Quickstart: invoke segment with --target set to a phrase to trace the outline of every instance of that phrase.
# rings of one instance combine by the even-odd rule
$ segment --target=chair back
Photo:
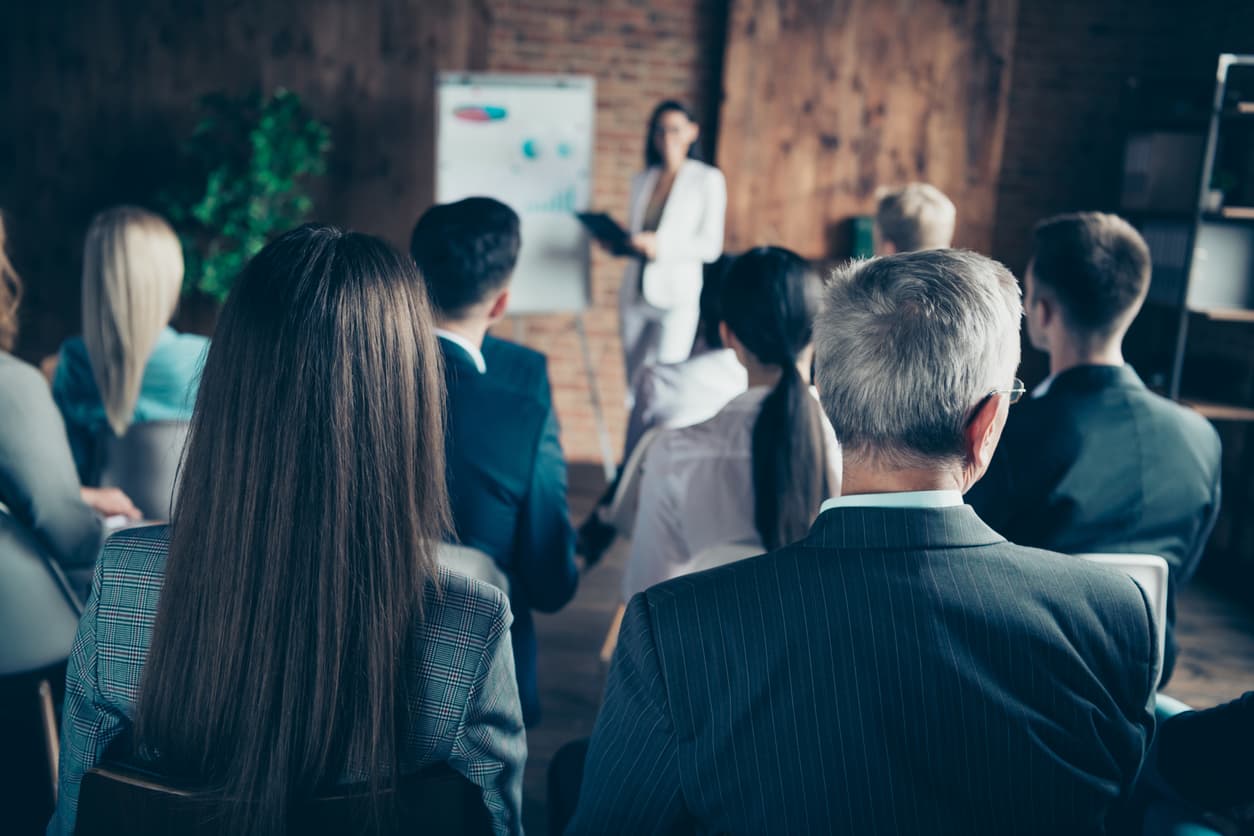
[[[615,528],[621,535],[630,536],[637,514],[641,476],[646,452],[665,429],[660,427],[655,427],[648,430],[641,436],[628,459],[622,466],[613,497],[602,514],[604,521]]]
[[[1163,666],[1167,616],[1167,596],[1169,569],[1166,560],[1160,556],[1143,554],[1091,553],[1076,555],[1084,559],[1120,570],[1129,575],[1143,590],[1150,605],[1157,638],[1158,656],[1157,662],[1160,679]]]
[[[87,772],[81,784],[76,830],[77,836],[151,836],[158,834],[179,834],[183,836],[227,836],[230,803],[205,792],[173,786],[157,774],[126,764],[106,763]],[[466,834],[492,834],[492,824],[479,787],[447,765],[440,764],[403,778],[395,792],[397,815],[394,825],[381,833]],[[288,822],[289,833],[363,833],[370,799],[363,788],[347,788],[341,793],[318,798],[293,810]]]
[[[439,546],[437,554],[438,563],[453,572],[464,575],[489,584],[499,589],[508,597],[510,590],[510,584],[508,578],[491,557],[480,550],[462,545],[443,543]]]
[[[177,486],[180,461],[189,431],[189,421],[146,421],[132,424],[120,438],[106,428],[98,445],[97,484],[102,487],[117,487],[128,495],[147,520],[162,521],[170,519],[173,500]]]
[[[693,572],[701,571],[724,565],[764,553],[760,544],[752,544],[737,542],[716,545],[706,548],[693,557],[689,565]]]
[[[68,657],[83,608],[56,564],[29,530],[6,511],[0,511],[0,676],[33,672],[61,662]]]

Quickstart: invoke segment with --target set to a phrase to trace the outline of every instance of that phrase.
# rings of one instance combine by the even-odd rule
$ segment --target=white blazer
[[[724,175],[716,168],[690,158],[681,166],[664,207],[656,234],[657,254],[655,259],[644,263],[642,281],[639,277],[640,262],[636,261],[628,268],[625,280],[629,287],[642,286],[644,302],[663,310],[698,304],[703,278],[703,265],[717,260],[722,253],[727,196]],[[652,167],[633,176],[629,209],[629,228],[632,235],[641,232],[646,211],[660,172],[660,167]]]

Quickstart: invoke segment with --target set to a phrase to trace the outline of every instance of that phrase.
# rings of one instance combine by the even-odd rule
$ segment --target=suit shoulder
[[[1191,438],[1211,440],[1217,449],[1221,440],[1212,422],[1193,409],[1189,407],[1149,391],[1145,391],[1141,394],[1143,402],[1151,409],[1168,416]]]
[[[0,351],[0,378],[3,382],[3,390],[12,395],[14,390],[40,389],[46,392],[48,388],[47,383],[41,372],[33,366],[8,353]]]
[[[1137,584],[1124,572],[1077,556],[1009,543],[1001,543],[988,547],[996,551],[990,564],[1004,569],[1016,588],[1050,598],[1065,605],[1069,603],[1080,605],[1085,602],[1092,605],[1098,614],[1118,612],[1113,604],[1117,602],[1130,606],[1139,613],[1144,613],[1144,600]]]
[[[440,565],[435,577],[427,584],[420,631],[433,640],[450,642],[462,647],[471,647],[479,651],[492,644],[508,631],[513,619],[508,600],[500,590],[488,584],[451,571]]]
[[[486,402],[483,407],[493,409],[498,415],[497,420],[501,422],[528,424],[541,421],[551,409],[551,404],[544,391],[536,386],[522,387],[511,381],[482,375],[474,386],[467,388],[467,392],[473,392],[476,398]]]
[[[483,343],[482,350],[486,358],[498,357],[531,368],[547,368],[547,357],[544,353],[513,341],[491,335],[487,335]]]
[[[643,592],[651,611],[664,610],[690,611],[694,604],[727,600],[738,596],[744,590],[756,590],[764,575],[773,575],[789,564],[789,557],[798,547],[794,545],[742,559],[723,565],[673,578],[651,587]]]
[[[102,576],[118,576],[138,577],[149,576],[155,578],[163,577],[169,549],[169,527],[164,524],[123,529],[106,538],[99,560]]]

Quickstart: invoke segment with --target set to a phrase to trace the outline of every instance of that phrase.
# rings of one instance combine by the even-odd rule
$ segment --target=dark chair
[[[38,725],[51,793],[55,795],[59,749],[59,741],[52,679],[64,673],[61,667],[68,657],[83,609],[57,565],[48,556],[33,534],[7,512],[0,512],[0,680],[20,685],[20,690],[29,693],[27,704],[37,706]],[[3,723],[19,723],[29,730],[31,718],[23,710],[20,716],[5,716]],[[11,739],[10,734],[0,731],[0,738]],[[33,768],[27,763],[27,773]]]
[[[200,791],[172,786],[161,776],[130,764],[108,762],[87,772],[81,784],[76,831],[77,836],[155,836],[162,833],[183,836],[224,836],[229,832],[224,818],[229,803]],[[437,834],[492,834],[492,824],[479,787],[444,763],[403,778],[396,791],[397,811],[396,827],[387,832]],[[364,791],[352,786],[337,794],[318,798],[294,811],[287,825],[292,834],[348,834],[365,832]]]
[[[149,421],[132,424],[122,437],[114,436],[111,430],[105,429],[96,447],[97,455],[94,484],[103,487],[117,487],[128,495],[147,520],[169,520],[183,450],[188,436],[189,423],[181,421]]]

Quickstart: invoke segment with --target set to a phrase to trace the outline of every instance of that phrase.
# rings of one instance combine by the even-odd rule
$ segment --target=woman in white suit
[[[633,177],[629,213],[629,227],[634,247],[641,255],[627,264],[620,292],[620,326],[629,392],[640,369],[653,363],[677,363],[688,358],[697,329],[704,264],[717,260],[723,250],[726,186],[721,171],[698,160],[697,141],[699,129],[688,110],[676,101],[664,101],[656,107],[650,120],[645,153],[646,170]]]

